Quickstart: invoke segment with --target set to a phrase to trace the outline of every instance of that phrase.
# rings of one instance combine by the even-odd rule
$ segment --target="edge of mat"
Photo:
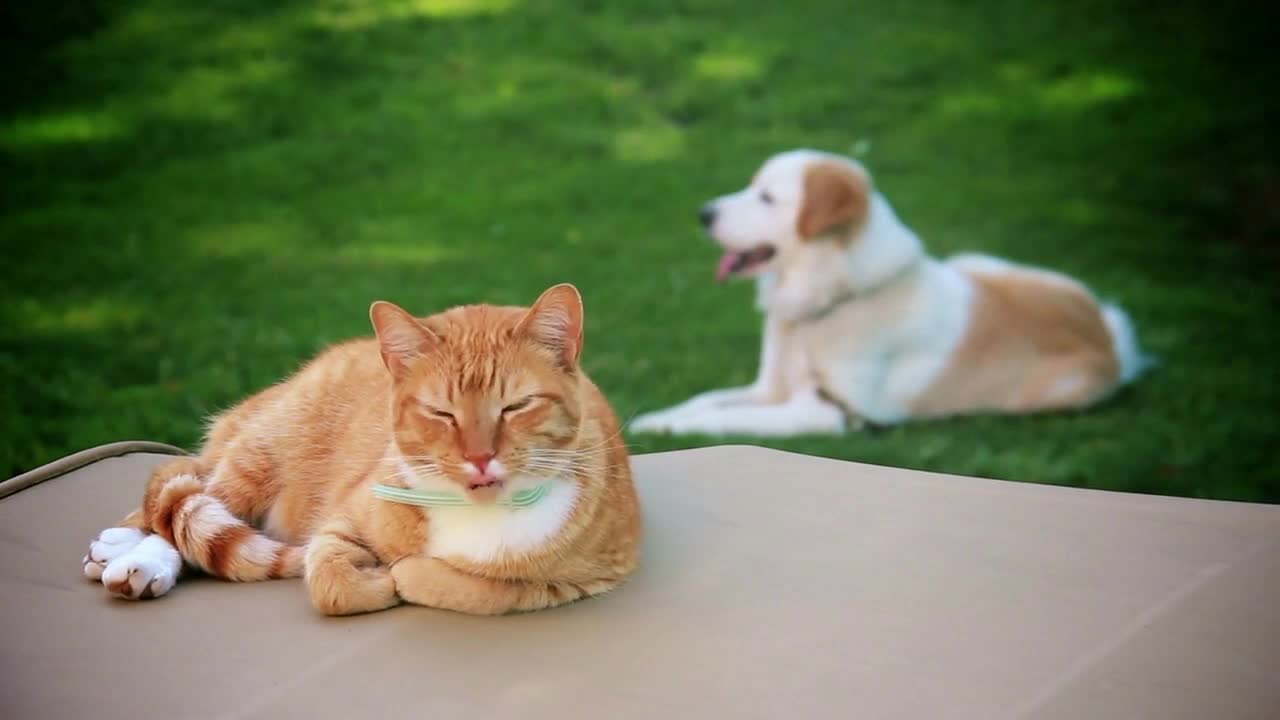
[[[135,440],[110,443],[83,450],[61,458],[6,480],[0,482],[0,500],[33,486],[81,468],[104,459],[135,453],[150,453],[180,456],[190,454],[184,450],[167,444],[150,441]]]

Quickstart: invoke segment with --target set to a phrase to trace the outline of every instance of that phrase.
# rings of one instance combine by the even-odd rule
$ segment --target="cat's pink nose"
[[[488,467],[494,456],[494,452],[484,451],[480,452],[469,452],[464,454],[464,459],[473,464],[481,475],[487,474]]]

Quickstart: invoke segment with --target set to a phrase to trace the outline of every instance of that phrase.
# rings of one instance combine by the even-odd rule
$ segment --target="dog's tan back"
[[[967,331],[943,371],[914,405],[912,414],[918,417],[936,417],[976,410],[1031,412],[1087,405],[1106,395],[1118,382],[1120,369],[1100,305],[1088,289],[1066,277],[1036,269],[1016,267],[975,267],[961,260],[952,264],[972,279],[974,292]]]

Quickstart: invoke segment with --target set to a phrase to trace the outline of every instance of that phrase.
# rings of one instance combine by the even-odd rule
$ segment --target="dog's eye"
[[[773,196],[767,191],[762,191],[759,196],[761,201],[766,204],[773,204],[774,200]]]
[[[532,397],[527,397],[505,406],[502,411],[504,414],[518,411],[529,406],[533,399]]]

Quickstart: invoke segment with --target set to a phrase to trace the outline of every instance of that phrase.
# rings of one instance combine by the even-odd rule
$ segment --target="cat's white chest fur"
[[[427,508],[429,522],[426,555],[440,558],[461,557],[474,562],[492,562],[507,553],[526,553],[537,549],[558,534],[570,516],[577,499],[578,490],[575,483],[552,480],[549,492],[534,505],[527,507],[475,506]]]

